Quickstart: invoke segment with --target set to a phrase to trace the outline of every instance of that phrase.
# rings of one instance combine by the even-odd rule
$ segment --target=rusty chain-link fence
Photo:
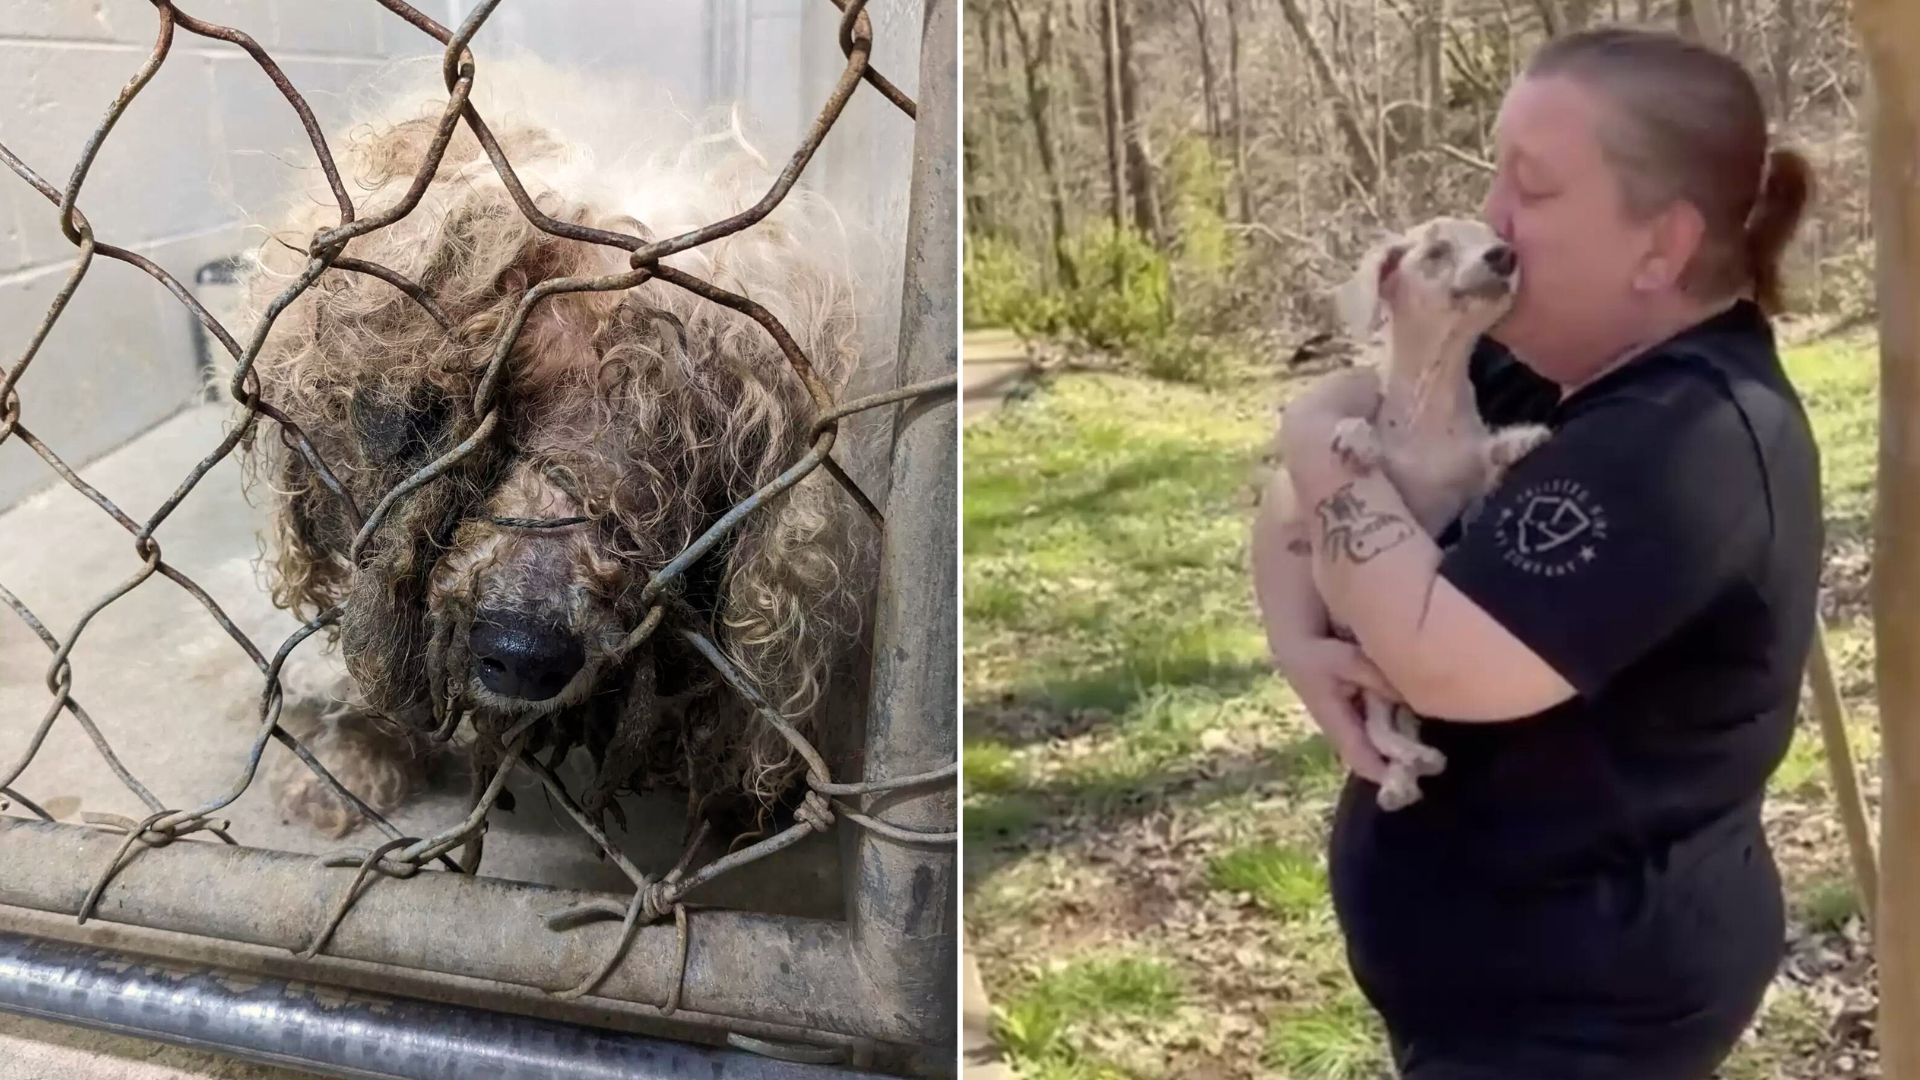
[[[844,821],[889,843],[917,847],[951,845],[954,831],[892,823],[862,799],[955,783],[954,745],[939,768],[861,781],[835,780],[820,752],[763,700],[704,633],[676,618],[675,581],[733,530],[816,469],[826,469],[878,528],[887,527],[882,513],[831,455],[840,421],[856,412],[953,393],[954,375],[924,379],[857,400],[836,401],[788,330],[761,304],[660,262],[663,258],[754,226],[786,197],[862,82],[913,119],[917,105],[868,63],[874,38],[863,0],[836,0],[845,65],[829,97],[771,188],[751,208],[680,235],[653,240],[554,219],[538,210],[469,96],[483,69],[467,46],[501,0],[485,0],[454,30],[400,0],[377,2],[445,47],[442,67],[448,98],[426,158],[401,202],[371,217],[359,217],[314,114],[273,57],[248,34],[193,17],[167,0],[153,0],[158,32],[151,53],[113,101],[61,188],[1,144],[0,159],[56,207],[61,230],[78,251],[74,266],[24,351],[0,377],[0,442],[16,438],[130,535],[140,568],[91,605],[66,635],[57,635],[1,583],[0,597],[51,653],[44,680],[51,699],[21,747],[0,747],[0,809],[11,803],[62,833],[0,827],[0,868],[38,859],[31,845],[56,842],[86,867],[87,888],[76,904],[51,902],[0,882],[0,900],[89,921],[116,892],[138,889],[127,870],[192,833],[237,847],[246,833],[219,815],[254,783],[268,741],[276,739],[387,837],[366,852],[320,857],[323,866],[353,871],[325,876],[325,912],[293,943],[282,920],[269,929],[243,916],[192,928],[153,911],[111,918],[286,947],[308,958],[328,955],[350,914],[375,895],[441,877],[474,885],[479,838],[512,770],[524,770],[629,879],[633,893],[623,900],[588,893],[538,913],[542,932],[571,940],[548,967],[420,960],[417,966],[470,977],[507,977],[561,999],[602,995],[672,1015],[682,1007],[694,924],[712,917],[716,940],[738,931],[744,943],[715,953],[702,973],[716,985],[698,1016],[767,1017],[766,1032],[912,1043],[938,1039],[920,1027],[858,1017],[860,1011],[933,1016],[949,1013],[852,995],[842,1008],[824,988],[760,978],[750,992],[725,990],[730,952],[754,953],[755,934],[780,933],[775,920],[737,925],[738,912],[690,912],[683,898],[702,884]],[[642,593],[645,615],[624,638],[623,656],[655,634],[677,634],[709,661],[721,679],[782,735],[806,764],[804,797],[790,827],[701,866],[690,865],[700,834],[672,872],[656,878],[639,870],[580,807],[550,766],[522,753],[533,717],[501,736],[501,761],[460,823],[432,836],[409,837],[331,775],[301,741],[280,725],[282,667],[295,648],[340,617],[339,607],[318,614],[266,654],[204,589],[165,559],[157,532],[198,483],[264,421],[313,469],[356,527],[352,560],[399,503],[477,449],[495,428],[506,360],[535,306],[560,293],[630,289],[656,279],[741,313],[760,325],[786,357],[816,407],[810,450],[773,481],[738,504],[647,580]],[[392,269],[342,254],[349,241],[400,221],[419,203],[461,123],[475,136],[522,214],[546,234],[629,251],[628,270],[598,278],[552,278],[528,288],[495,338],[474,399],[475,425],[454,448],[397,485],[368,510],[355,502],[298,425],[263,394],[253,366],[280,312],[326,273],[374,275],[414,299],[422,316],[447,328],[449,320],[423,288]],[[258,64],[297,113],[339,207],[339,222],[310,238],[305,269],[239,338],[179,282],[151,259],[98,238],[77,205],[94,159],[126,109],[165,62],[178,31],[232,43]],[[129,262],[162,284],[236,361],[228,390],[245,415],[144,522],[130,517],[36,437],[16,386],[98,256]],[[193,807],[165,806],[120,757],[85,709],[70,655],[100,612],[157,573],[189,592],[258,668],[264,681],[249,758],[229,789]],[[108,767],[151,812],[142,819],[87,813],[87,827],[61,826],[17,783],[63,715],[82,728]],[[395,949],[369,928],[341,955],[372,962],[394,962]],[[575,942],[588,927],[597,957],[567,981],[550,977],[583,952]],[[643,926],[673,922],[666,950],[634,947]],[[226,876],[227,864],[198,849],[180,867]],[[449,706],[433,738],[449,741],[464,714]],[[951,972],[925,974],[938,993],[952,993]],[[812,1001],[762,1001],[769,995],[813,995]],[[797,968],[830,979],[831,963]],[[315,858],[283,855],[274,872],[292,872],[287,860]],[[561,520],[518,523],[531,528],[575,523]],[[877,888],[907,886],[883,873]]]

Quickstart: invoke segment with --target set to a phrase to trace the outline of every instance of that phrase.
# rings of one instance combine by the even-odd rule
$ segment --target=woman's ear
[[[1335,291],[1333,297],[1336,313],[1350,337],[1360,341],[1370,337],[1384,316],[1384,299],[1387,295],[1391,279],[1409,246],[1401,237],[1395,236],[1377,243],[1363,258],[1353,277]]]
[[[1678,199],[1656,215],[1652,222],[1648,249],[1642,258],[1634,278],[1634,286],[1643,291],[1658,291],[1681,286],[1685,272],[1700,248],[1705,232],[1704,218],[1691,201]]]

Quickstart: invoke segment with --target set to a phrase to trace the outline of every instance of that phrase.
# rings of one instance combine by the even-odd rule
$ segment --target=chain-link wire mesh
[[[638,926],[672,916],[678,925],[681,976],[685,969],[688,911],[681,898],[712,879],[832,827],[837,816],[900,843],[950,844],[955,833],[908,830],[860,812],[847,798],[953,780],[958,764],[874,782],[835,782],[821,754],[749,685],[712,640],[695,628],[674,625],[674,582],[749,517],[818,468],[825,468],[877,525],[881,511],[831,457],[839,422],[854,413],[953,390],[952,375],[843,403],[834,399],[789,331],[763,306],[659,260],[752,227],[785,199],[862,81],[913,118],[915,104],[868,63],[874,40],[863,0],[836,0],[845,66],[828,99],[770,189],[751,208],[680,235],[653,240],[557,220],[538,210],[470,97],[480,68],[467,46],[501,0],[485,0],[453,31],[401,0],[377,2],[444,46],[442,70],[449,97],[425,159],[402,201],[374,216],[359,218],[313,112],[272,56],[248,34],[193,17],[167,0],[153,0],[159,26],[151,54],[120,91],[87,142],[64,188],[57,188],[2,144],[0,159],[57,207],[60,228],[79,256],[21,357],[0,378],[0,442],[17,437],[65,481],[131,534],[140,568],[87,608],[64,638],[51,632],[17,596],[0,584],[0,597],[52,653],[44,678],[51,700],[23,749],[0,763],[0,809],[10,800],[45,821],[54,819],[16,786],[63,712],[82,728],[112,772],[151,812],[141,819],[89,812],[86,823],[125,836],[76,912],[85,923],[121,868],[140,852],[201,831],[236,845],[230,821],[217,816],[253,784],[268,740],[277,740],[388,838],[364,854],[323,856],[326,865],[358,867],[302,955],[319,955],[356,900],[379,878],[407,879],[431,865],[471,873],[479,836],[513,769],[524,770],[629,879],[635,892],[624,908],[595,903],[554,912],[546,920],[555,933],[599,918],[624,920],[618,947],[580,984],[554,993],[566,998],[587,994],[618,964]],[[627,290],[656,279],[742,313],[760,325],[783,353],[816,406],[809,450],[783,473],[727,512],[647,581],[641,593],[645,614],[625,637],[623,655],[659,633],[678,634],[711,663],[720,678],[786,740],[805,763],[806,792],[790,827],[696,869],[689,865],[705,834],[699,830],[675,869],[657,879],[640,871],[581,808],[549,766],[522,752],[535,717],[523,720],[500,737],[500,763],[460,824],[429,837],[408,837],[339,781],[279,721],[283,698],[279,674],[294,648],[341,617],[337,606],[308,620],[267,656],[201,587],[166,560],[156,532],[205,475],[246,440],[264,416],[288,448],[304,458],[356,528],[350,558],[357,563],[367,541],[403,500],[476,450],[499,423],[503,366],[531,312],[546,299],[568,292]],[[278,316],[329,270],[372,275],[411,296],[424,316],[447,328],[448,317],[422,287],[388,267],[343,255],[346,243],[404,219],[422,199],[460,123],[473,133],[523,216],[547,234],[630,252],[627,271],[594,278],[552,278],[527,289],[495,339],[475,396],[475,427],[451,450],[416,472],[363,512],[298,425],[263,396],[253,366]],[[231,43],[249,54],[297,113],[339,207],[339,222],[311,237],[304,271],[273,300],[242,342],[172,275],[142,255],[100,240],[76,205],[94,159],[127,108],[165,62],[177,30]],[[136,521],[83,479],[28,427],[16,387],[97,256],[125,261],[161,282],[237,363],[228,388],[245,415],[148,519]],[[188,591],[258,668],[264,678],[257,725],[247,761],[228,790],[192,808],[168,808],[124,763],[76,696],[71,653],[98,614],[157,573]],[[463,714],[450,708],[434,738],[451,739]],[[497,521],[525,529],[579,523],[565,519]],[[467,866],[451,853],[473,841]],[[678,1006],[678,976],[663,1010]]]

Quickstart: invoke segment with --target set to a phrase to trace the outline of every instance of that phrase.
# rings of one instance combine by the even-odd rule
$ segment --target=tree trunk
[[[1920,439],[1912,418],[1920,406],[1920,193],[1912,184],[1910,163],[1920,156],[1920,7],[1904,0],[1854,0],[1854,16],[1871,75],[1870,169],[1875,240],[1880,362],[1880,422],[1872,589],[1876,653],[1875,664],[1883,741],[1883,786],[1879,899],[1875,941],[1880,983],[1878,1032],[1885,1080],[1920,1080],[1920,916],[1920,762]]]
[[[1037,34],[1030,35],[1014,0],[1006,0],[1004,6],[1021,49],[1030,122],[1033,126],[1048,198],[1053,249],[1060,282],[1071,289],[1076,283],[1076,274],[1067,250],[1064,189],[1058,165],[1050,119],[1050,95],[1049,76],[1054,38],[1054,13],[1051,6],[1043,7],[1039,15]]]
[[[1164,248],[1169,242],[1158,194],[1142,109],[1137,67],[1133,47],[1132,23],[1127,0],[1113,0],[1116,8],[1121,104],[1129,187],[1133,198],[1136,227],[1156,244]]]
[[[990,189],[997,188],[1003,174],[1000,170],[995,102],[997,97],[992,91],[993,75],[993,9],[989,7],[968,12],[977,22],[984,85],[975,101],[978,106],[974,113],[981,123],[965,125],[963,131],[963,152],[967,155],[964,164],[966,178],[965,229],[972,234],[993,235],[996,231],[991,208]]]
[[[1676,17],[1680,33],[1710,47],[1723,48],[1725,43],[1724,20],[1719,0],[1679,0]]]
[[[1232,117],[1233,153],[1240,219],[1244,223],[1251,223],[1253,219],[1250,175],[1247,155],[1245,109],[1240,76],[1240,63],[1241,53],[1239,27],[1238,0],[1226,0],[1229,43],[1229,92]]]
[[[1311,33],[1298,0],[1279,0],[1282,12],[1306,55],[1322,91],[1332,102],[1336,123],[1348,148],[1355,174],[1370,193],[1378,182],[1379,166],[1366,133],[1361,126],[1359,114],[1352,100],[1338,82],[1327,57]]]
[[[1105,129],[1109,192],[1109,213],[1116,231],[1125,224],[1125,205],[1127,197],[1122,148],[1122,122],[1119,106],[1119,62],[1117,0],[1101,0]]]
[[[1216,99],[1216,79],[1211,50],[1209,30],[1206,16],[1204,0],[1187,0],[1187,6],[1195,21],[1203,88],[1204,110],[1208,138],[1210,143],[1217,141],[1221,133],[1221,124]]]
[[[1420,144],[1422,148],[1431,147],[1442,138],[1442,110],[1445,106],[1447,97],[1443,78],[1442,39],[1447,16],[1448,0],[1427,0],[1421,18],[1416,38],[1417,71],[1420,90],[1421,113]]]
[[[1778,0],[1780,27],[1775,41],[1771,59],[1772,73],[1777,101],[1777,120],[1783,124],[1792,117],[1795,105],[1795,97],[1792,70],[1798,43],[1798,0]]]

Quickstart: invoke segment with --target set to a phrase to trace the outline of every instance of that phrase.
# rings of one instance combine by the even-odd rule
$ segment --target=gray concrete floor
[[[256,720],[261,677],[245,654],[187,591],[156,574],[93,618],[72,653],[73,696],[91,715],[126,767],[170,808],[193,807],[229,790],[242,777]],[[130,534],[62,482],[0,514],[0,579],[58,638],[67,639],[88,607],[140,568]],[[270,604],[255,575],[261,514],[242,498],[240,466],[231,459],[216,466],[158,531],[165,560],[200,584],[268,656],[298,624]],[[22,1077],[281,1077],[284,1073],[30,1021],[0,1018],[0,1080]],[[534,787],[515,779],[516,810],[493,815],[483,870],[489,876],[569,887],[629,891],[623,876]],[[204,406],[182,413],[81,473],[136,521],[152,513],[220,439],[231,416],[226,406]],[[14,788],[63,822],[79,822],[86,811],[145,817],[147,809],[112,773],[77,723],[62,714]],[[838,843],[822,835],[716,881],[705,903],[834,918],[842,911]],[[52,699],[44,683],[51,653],[14,613],[0,608],[0,771],[18,762]],[[381,838],[369,827],[336,842],[280,817],[272,803],[264,773],[223,814],[242,845],[306,853],[369,848]],[[627,804],[634,832],[614,836],[644,870],[663,871],[675,861],[684,823],[680,798],[665,793]],[[466,781],[450,775],[391,817],[408,835],[425,836],[461,820]],[[323,641],[316,636],[296,650],[312,679]],[[264,767],[287,752],[270,742]]]
[[[220,1055],[181,1048],[127,1036],[98,1032],[31,1018],[0,1014],[0,1080],[311,1080],[312,1074],[250,1063]]]

